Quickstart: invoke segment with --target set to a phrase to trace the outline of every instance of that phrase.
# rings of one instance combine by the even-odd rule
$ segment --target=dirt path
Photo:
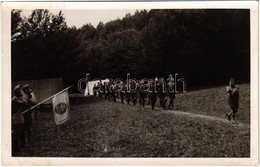
[[[250,128],[250,124],[243,123],[241,122],[237,122],[235,123],[231,121],[228,121],[226,117],[226,119],[219,117],[215,116],[211,116],[205,115],[194,113],[184,111],[174,110],[164,110],[161,108],[155,107],[155,110],[160,111],[163,113],[167,113],[174,114],[183,115],[195,118],[204,119],[206,119],[212,121],[217,121],[223,123],[230,124],[236,127],[242,128],[246,130],[246,129],[249,130]],[[145,109],[150,109],[151,111],[151,106],[149,105],[145,105]],[[121,104],[120,100],[117,99],[117,103],[119,103]],[[138,107],[138,104],[137,105]]]
[[[216,121],[224,123],[231,124],[237,127],[248,129],[250,129],[250,124],[247,124],[239,122],[234,123],[231,121],[229,121],[226,119],[214,116],[211,116],[199,114],[189,112],[174,110],[164,110],[161,108],[155,107],[155,110],[159,110],[163,112],[164,113],[176,114],[183,115],[195,118],[205,119],[213,121]],[[145,106],[145,109],[151,109],[151,107],[149,106]]]

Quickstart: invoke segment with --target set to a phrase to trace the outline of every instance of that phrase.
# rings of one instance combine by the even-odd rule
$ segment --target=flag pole
[[[55,96],[65,91],[74,86],[75,85],[72,85],[68,87],[55,94],[44,100],[35,105],[28,109],[22,112],[22,114],[24,114],[29,111],[33,109],[34,108],[35,108],[41,104],[49,100]]]
[[[87,73],[86,76],[87,81],[87,85],[88,95],[90,95],[89,90],[89,82],[88,84],[89,80],[89,73]]]

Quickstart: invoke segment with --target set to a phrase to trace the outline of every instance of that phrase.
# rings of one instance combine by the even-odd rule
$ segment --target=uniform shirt
[[[21,98],[17,98],[15,95],[12,99],[12,124],[20,124],[24,123],[24,120],[22,112],[26,109],[26,102]]]
[[[175,99],[176,97],[175,89],[174,86],[175,86],[174,82],[168,82],[167,87],[167,95],[168,95],[170,99]]]
[[[226,90],[228,94],[228,102],[231,108],[236,107],[234,108],[238,108],[239,104],[239,88],[237,86],[231,87],[232,86],[228,86],[227,85]]]
[[[25,110],[26,106],[26,102],[21,98],[17,98],[15,95],[12,99],[12,115],[18,113],[16,112],[21,112]]]

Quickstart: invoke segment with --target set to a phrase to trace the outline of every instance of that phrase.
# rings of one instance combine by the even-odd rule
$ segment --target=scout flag
[[[68,94],[68,90],[64,91],[63,92],[56,95],[52,98],[53,109],[55,122],[58,125],[65,123],[66,121],[70,119],[70,107]]]

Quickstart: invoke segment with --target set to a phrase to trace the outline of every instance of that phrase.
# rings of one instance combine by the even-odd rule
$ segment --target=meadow
[[[217,87],[195,91],[188,91],[185,93],[178,94],[176,100],[175,99],[176,109],[178,110],[201,114],[206,115],[215,116],[219,117],[226,118],[226,113],[230,111],[230,109],[227,102],[228,97],[226,91],[226,87],[224,86],[220,86],[222,87]],[[238,84],[239,90],[239,107],[237,115],[237,119],[239,122],[250,123],[250,85],[248,84],[240,84],[239,86]]]
[[[60,126],[55,125],[52,111],[46,112],[41,112],[39,119],[34,125],[32,136],[27,146],[22,150],[18,156],[31,157],[250,157],[250,89],[249,84],[239,85],[240,89],[240,105],[237,117],[239,124],[233,124],[227,120],[226,114],[229,110],[227,103],[227,95],[225,91],[225,87],[218,87],[194,91],[178,94],[175,103],[175,111],[163,110],[159,107],[152,111],[148,105],[144,108],[138,105],[134,106],[125,104],[110,102],[98,97],[71,97],[71,120]]]

